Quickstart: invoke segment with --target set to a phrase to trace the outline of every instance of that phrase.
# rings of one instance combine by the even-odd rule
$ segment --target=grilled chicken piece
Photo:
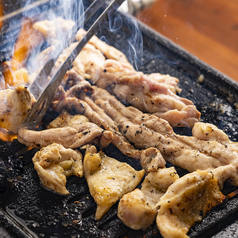
[[[60,112],[63,110],[71,111],[73,108],[73,111],[79,114],[83,114],[92,122],[96,124],[100,127],[112,132],[113,136],[112,144],[118,148],[122,153],[135,159],[139,159],[143,168],[148,172],[155,171],[159,168],[165,167],[165,161],[158,150],[159,149],[153,148],[148,148],[144,150],[139,150],[135,149],[119,131],[115,122],[111,118],[106,115],[104,111],[97,106],[91,99],[87,97],[83,97],[85,100],[81,100],[74,97],[67,97],[67,98],[55,106],[54,110]],[[70,89],[67,93],[72,96],[71,93],[74,92],[77,97],[81,95],[76,92],[75,88]]]
[[[97,208],[95,216],[97,220],[101,219],[104,214],[109,210],[111,206],[117,202],[124,194],[133,190],[138,184],[141,180],[144,174],[144,170],[137,171],[126,163],[119,162],[117,160],[107,156],[101,152],[98,153],[86,152],[83,164],[84,168],[84,172],[89,188],[90,193],[94,199],[97,205]]]
[[[93,123],[88,122],[87,118],[82,119],[83,116],[75,116],[70,119],[62,128],[52,128],[45,130],[41,131],[37,131],[31,130],[24,128],[19,129],[18,134],[18,141],[21,143],[31,147],[43,147],[51,144],[55,142],[60,144],[67,148],[76,148],[86,144],[91,143],[98,138],[100,139],[100,144],[103,148],[109,145],[113,139],[113,135],[112,132],[104,130]]]
[[[177,96],[175,93],[181,90],[177,87],[178,79],[167,75],[156,74],[146,75],[141,72],[135,71],[131,65],[126,60],[112,60],[113,57],[105,56],[110,58],[106,60],[103,54],[105,55],[103,49],[99,45],[104,45],[108,47],[106,44],[98,39],[94,38],[92,45],[87,44],[78,56],[73,64],[75,71],[95,84],[100,87],[106,89],[124,103],[133,105],[143,111],[152,113],[167,120],[173,127],[180,126],[186,126],[192,128],[195,122],[199,121],[200,115],[196,108],[190,100]],[[79,30],[78,34],[80,39],[84,32]]]
[[[142,73],[129,68],[121,63],[114,60],[105,61],[104,69],[101,74],[99,79],[96,81],[96,85],[105,89],[116,96],[119,100],[128,105],[131,105],[144,112],[154,113],[157,116],[163,118],[169,122],[172,127],[181,126],[192,128],[195,122],[199,122],[200,115],[193,103],[190,100],[180,97],[174,93],[175,90],[170,90],[172,86],[170,83],[166,85],[166,78],[162,84],[157,80],[155,74],[148,76]],[[177,81],[173,78],[167,81]],[[159,73],[158,77],[162,77]],[[170,77],[167,75],[163,77]]]
[[[205,214],[211,209],[215,206],[221,203],[225,198],[225,197],[221,192],[219,188],[217,180],[211,172],[207,171],[196,171],[186,175],[177,180],[171,185],[163,196],[160,200],[158,204],[160,207],[156,220],[157,225],[161,234],[164,238],[179,237],[189,237],[186,235],[190,228],[196,221],[200,221]]]
[[[21,85],[22,86],[16,86],[16,88],[12,89],[1,90],[0,93],[0,127],[7,129],[13,132],[13,133],[17,133],[17,131],[19,128],[23,123],[32,107],[32,105],[35,101],[34,97],[31,95],[25,86]]]
[[[163,196],[167,189],[173,182],[179,178],[178,174],[177,174],[175,169],[172,167],[170,168],[159,169],[158,171],[149,173],[145,178],[142,184],[141,191],[140,189],[136,189],[133,191],[124,195],[120,200],[118,207],[118,216],[122,221],[126,225],[131,228],[137,230],[146,228],[152,224],[156,218],[157,210],[158,209],[156,205],[159,201],[159,199]]]
[[[145,179],[142,184],[141,189],[147,199],[148,203],[153,207],[157,204],[159,200],[164,194],[167,190],[169,186],[175,182],[179,177],[174,167],[171,167],[167,168],[159,169],[159,170],[155,172],[150,172],[145,178]]]
[[[124,195],[120,200],[118,207],[118,214],[117,212],[118,217],[126,226],[131,228],[132,229],[137,230],[144,229],[150,226],[154,221],[156,217],[157,211],[156,207],[151,207],[148,203],[144,193],[138,188],[133,191]]]
[[[225,144],[230,143],[230,141],[228,137],[222,130],[218,129],[215,125],[208,123],[195,123],[194,128],[193,126],[192,132],[193,136],[197,138],[197,139],[209,141],[217,141],[221,143],[221,144]]]
[[[88,47],[85,50],[86,55],[81,52],[77,58],[77,64],[74,62],[74,69],[81,75],[88,74],[89,76],[85,77],[93,83],[100,87],[105,89],[116,96],[119,100],[128,105],[132,105],[142,111],[152,113],[159,117],[166,119],[173,127],[180,126],[186,126],[192,128],[195,122],[199,122],[200,115],[193,103],[189,100],[178,96],[174,93],[180,90],[177,86],[178,79],[167,75],[156,74],[146,75],[141,72],[135,71],[131,66],[126,63],[119,62],[115,60],[105,60],[100,51],[92,47]]]
[[[62,145],[55,143],[43,148],[35,154],[32,160],[34,164],[34,167],[37,172],[42,184],[47,188],[56,192],[63,195],[67,195],[69,193],[66,187],[66,177],[73,175],[75,175],[80,177],[84,176],[83,175],[82,155],[79,151],[70,149],[65,149]]]
[[[132,68],[126,57],[122,52],[111,46],[100,40],[98,37],[94,36],[89,40],[89,43],[93,45],[96,49],[100,50],[106,57],[106,58],[111,59],[117,60],[117,61],[125,63],[130,67]],[[79,41],[83,38],[86,33],[87,32],[83,29],[80,29],[77,33],[75,37],[76,40]]]
[[[113,96],[106,91],[100,88],[94,87],[94,91],[91,96],[95,103],[104,110],[105,113],[117,123],[119,131],[138,149],[144,149],[152,147],[158,148],[165,160],[166,160],[174,165],[179,166],[191,172],[198,170],[196,169],[205,170],[212,170],[221,166],[232,164],[234,168],[238,171],[238,159],[237,143],[234,142],[225,144],[219,143],[219,136],[218,141],[207,141],[198,139],[192,136],[182,136],[175,134],[171,126],[164,120],[153,115],[144,114],[137,109],[132,107],[126,107]],[[235,172],[229,179],[230,183],[235,186],[238,186],[238,172]]]
[[[94,82],[96,80],[97,80],[103,70],[105,60],[106,60],[101,51],[97,49],[92,45],[90,44],[86,44],[86,45],[77,57],[73,63],[73,68],[82,76],[87,79],[89,79]]]

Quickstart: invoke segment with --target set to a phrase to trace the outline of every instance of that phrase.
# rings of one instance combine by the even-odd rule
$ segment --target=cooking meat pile
[[[73,26],[74,22],[57,18],[53,21],[45,20],[29,25],[35,40],[33,45],[27,49],[18,48],[14,51],[24,51],[25,59],[38,42],[47,41],[49,46],[37,56],[38,67],[30,73],[25,66],[27,60],[16,61],[17,56],[8,62],[1,85],[0,98],[1,105],[0,126],[17,135],[18,142],[30,147],[36,147],[40,149],[32,159],[36,171],[43,186],[53,191],[66,196],[69,192],[66,187],[67,177],[73,175],[86,178],[90,192],[97,205],[95,219],[100,220],[114,203],[118,203],[118,216],[125,225],[135,230],[148,228],[155,221],[160,232],[163,237],[186,237],[190,228],[195,222],[199,221],[215,206],[223,202],[225,197],[221,191],[226,180],[233,185],[238,187],[238,144],[229,140],[228,136],[214,125],[200,122],[200,113],[196,108],[193,102],[177,95],[180,90],[177,78],[155,72],[149,75],[136,71],[123,53],[105,43],[95,36],[89,42],[78,56],[65,76],[49,108],[49,112],[54,111],[58,115],[42,130],[23,127],[24,121],[36,100],[27,88],[33,81],[40,69],[58,45],[57,31],[65,32]],[[112,144],[124,154],[140,162],[141,170],[138,171],[127,163],[123,163],[105,154],[103,149]],[[82,28],[76,35],[74,42],[66,48],[57,60],[49,78],[55,73],[86,32]],[[192,136],[182,136],[174,132],[173,127],[189,127],[192,131]],[[179,177],[174,166],[178,166],[188,171],[186,175]]]

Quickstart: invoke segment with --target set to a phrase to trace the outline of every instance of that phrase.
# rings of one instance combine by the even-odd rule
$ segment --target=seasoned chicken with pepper
[[[7,129],[12,132],[17,134],[17,130],[21,127],[27,116],[32,107],[32,105],[35,101],[35,100],[32,96],[27,89],[27,88],[22,85],[21,86],[17,86],[13,89],[9,89],[3,90],[0,91],[0,127]]]
[[[99,144],[103,147],[105,147],[109,145],[113,139],[113,135],[111,131],[104,130],[93,123],[89,122],[87,118],[83,116],[79,115],[73,116],[74,117],[62,115],[55,121],[50,124],[50,128],[45,130],[39,131],[31,130],[23,127],[18,130],[18,141],[23,144],[33,147],[43,147],[51,144],[55,142],[60,144],[67,148],[76,148],[93,142],[97,143],[99,140]],[[65,121],[60,124],[59,122],[62,117]],[[55,127],[58,122],[59,128]]]
[[[191,172],[198,170],[211,170],[223,166],[230,165],[237,171],[234,173],[229,173],[230,175],[229,182],[236,187],[238,184],[238,168],[237,164],[238,158],[238,143],[227,141],[226,144],[218,142],[220,139],[205,140],[199,139],[193,136],[183,136],[175,134],[171,126],[164,120],[153,115],[145,114],[133,107],[126,107],[113,96],[109,94],[106,90],[94,87],[94,91],[91,96],[91,97],[96,104],[103,109],[105,113],[117,123],[119,130],[136,148],[142,149],[154,147],[160,151],[164,159],[176,166],[179,166]]]
[[[144,174],[144,170],[137,171],[128,164],[120,162],[113,158],[106,156],[103,152],[96,153],[96,148],[93,154],[92,149],[89,149],[92,151],[86,153],[84,159],[83,165],[84,169],[84,174],[86,178],[89,188],[90,193],[94,199],[97,205],[97,208],[95,216],[97,220],[101,219],[104,214],[109,210],[111,206],[117,202],[124,194],[129,192],[133,190],[138,185],[142,178]]]
[[[151,225],[154,221],[156,217],[158,208],[156,205],[164,194],[170,185],[176,181],[179,177],[176,171],[173,167],[161,169],[155,172],[150,172],[145,178],[142,184],[141,189],[136,189],[133,191],[124,195],[120,200],[118,207],[118,216],[123,223],[129,227],[136,230],[140,229],[144,229]]]
[[[55,143],[43,148],[35,154],[32,160],[34,164],[34,167],[40,179],[42,184],[47,188],[56,192],[63,195],[67,195],[69,193],[66,187],[66,178],[72,175],[79,176],[77,177],[82,177],[83,175],[82,155],[79,151],[70,149],[65,149],[62,145]]]
[[[170,186],[166,192],[161,198],[158,204],[160,208],[157,216],[156,221],[158,227],[161,234],[164,238],[179,237],[188,238],[187,233],[190,228],[196,221],[200,221],[205,214],[215,206],[221,203],[226,197],[222,194],[218,185],[218,181],[210,171],[195,171],[184,176],[177,180]]]
[[[100,45],[107,45],[96,37],[93,37],[89,44],[93,45],[87,51],[87,57],[80,53],[78,57],[78,64],[73,64],[76,70],[79,68],[78,72],[82,75],[82,68],[90,75],[87,79],[98,86],[105,89],[116,96],[119,100],[128,105],[131,105],[145,112],[154,113],[154,114],[167,120],[173,127],[180,126],[193,127],[194,123],[199,121],[200,115],[193,103],[189,100],[178,96],[175,92],[182,91],[177,87],[178,80],[177,78],[157,73],[146,75],[141,72],[137,72],[124,58],[119,60],[116,56],[114,57],[105,53],[107,51]],[[82,29],[76,34],[76,39],[80,40],[84,34]],[[102,52],[106,56],[107,60],[102,56]]]
[[[114,145],[124,154],[133,158],[140,160],[143,170],[144,169],[148,172],[155,171],[159,168],[165,167],[165,161],[158,149],[154,148],[149,148],[142,150],[135,149],[133,145],[129,143],[129,142],[119,131],[115,122],[111,118],[106,115],[104,111],[95,104],[90,98],[86,97],[82,100],[74,97],[67,97],[61,102],[56,106],[55,110],[59,111],[60,113],[63,109],[69,111],[73,110],[73,111],[86,116],[90,121],[94,123],[100,127],[105,129],[113,133],[113,138],[111,142]],[[76,89],[73,86],[72,90],[75,94],[75,96],[78,94]],[[69,95],[71,90],[69,90]]]

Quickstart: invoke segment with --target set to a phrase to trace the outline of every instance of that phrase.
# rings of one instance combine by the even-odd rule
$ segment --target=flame
[[[227,195],[228,199],[230,199],[237,195],[238,193],[238,189],[235,190]]]
[[[7,142],[11,142],[15,139],[17,139],[17,135],[9,133],[9,131],[5,129],[1,128],[0,129],[0,140]]]
[[[19,35],[14,48],[14,52],[11,61],[5,63],[6,67],[6,68],[3,73],[5,81],[5,87],[13,86],[19,84],[27,84],[29,81],[29,76],[27,72],[27,71],[22,70],[32,50],[36,47],[41,43],[43,42],[44,38],[42,34],[37,31],[34,30],[33,26],[33,22],[32,20],[28,18],[24,18],[22,24]]]
[[[0,20],[4,13],[3,12],[3,10],[2,1],[0,1]],[[0,31],[3,25],[3,23],[1,19],[0,22]]]

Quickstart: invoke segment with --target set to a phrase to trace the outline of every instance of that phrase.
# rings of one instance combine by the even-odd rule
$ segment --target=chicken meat
[[[132,142],[137,149],[144,149],[154,147],[160,151],[164,159],[176,166],[179,166],[191,172],[198,170],[210,170],[231,164],[236,171],[238,170],[238,150],[237,152],[238,144],[234,142],[227,141],[226,144],[219,142],[220,138],[209,140],[205,140],[199,139],[194,136],[182,136],[174,133],[172,128],[167,121],[153,115],[145,114],[133,107],[126,107],[113,96],[108,93],[107,91],[97,87],[94,87],[94,91],[91,96],[93,100],[110,118],[116,122],[119,130],[128,140],[131,144]],[[238,171],[229,178],[230,183],[236,187],[238,184]]]
[[[145,178],[141,186],[141,190],[137,188],[133,191],[124,195],[120,200],[118,207],[118,216],[121,221],[126,225],[131,228],[136,230],[148,228],[154,221],[156,217],[158,208],[157,204],[162,196],[163,196],[170,185],[176,181],[179,177],[176,171],[173,167],[161,169],[155,172],[150,172]]]
[[[89,143],[98,142],[94,140],[99,139],[99,142],[102,147],[106,147],[110,144],[113,139],[113,135],[111,131],[104,130],[95,124],[90,122],[83,116],[76,116],[68,118],[67,123],[63,124],[63,127],[56,128],[52,126],[56,124],[56,122],[51,122],[51,128],[45,130],[39,131],[31,130],[23,127],[18,130],[18,141],[21,143],[31,147],[42,147],[47,146],[55,142],[60,144],[67,148],[71,148],[73,149],[85,145]],[[66,116],[63,115],[58,117],[62,119]]]
[[[156,220],[157,225],[161,234],[165,238],[177,237],[184,238],[188,238],[187,233],[192,225],[197,221],[201,220],[209,210],[221,203],[225,198],[225,197],[220,190],[218,183],[218,181],[210,171],[199,171],[199,170],[192,173],[186,175],[177,180],[170,186],[166,192],[160,199],[158,204],[160,208],[159,209],[158,214]]]
[[[101,219],[104,214],[109,210],[111,206],[117,202],[124,194],[129,192],[133,190],[139,183],[144,175],[144,170],[137,171],[128,164],[127,163],[123,163],[113,158],[106,156],[103,152],[96,153],[92,153],[92,149],[90,152],[86,152],[83,163],[84,172],[89,188],[90,193],[94,199],[97,205],[97,208],[95,216],[97,220]]]
[[[32,160],[34,164],[34,167],[38,175],[43,186],[55,192],[64,195],[70,194],[66,187],[66,178],[73,175],[80,177],[84,176],[83,175],[82,155],[79,151],[65,148],[62,145],[55,143],[43,148],[35,154]]]
[[[13,89],[9,89],[3,90],[0,91],[0,127],[7,129],[13,133],[17,133],[18,129],[21,127],[29,113],[35,100],[35,98],[30,94],[28,90],[25,86],[21,85],[22,86],[17,86]]]

